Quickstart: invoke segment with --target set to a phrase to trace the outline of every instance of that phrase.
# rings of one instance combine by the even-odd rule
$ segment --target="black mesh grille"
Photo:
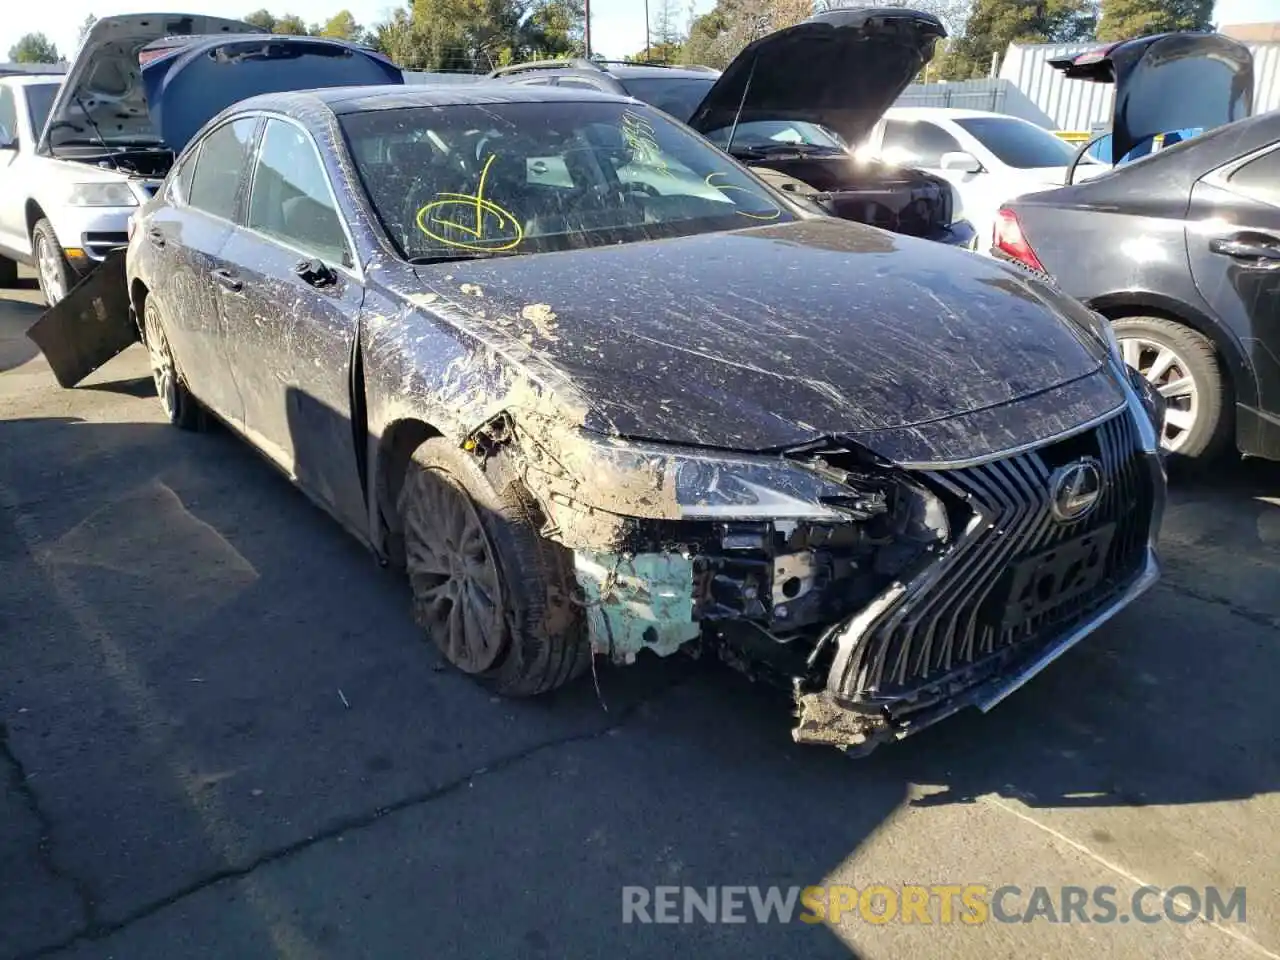
[[[1048,643],[1099,608],[1138,575],[1143,567],[1155,492],[1132,417],[1126,410],[1094,429],[1032,451],[972,467],[921,472],[917,475],[951,502],[962,529],[952,549],[865,632],[843,684],[845,695],[862,700],[895,700],[986,664],[993,668],[1007,656]],[[1055,469],[1084,457],[1094,458],[1101,466],[1105,487],[1095,508],[1075,523],[1058,521],[1050,506],[1050,479]],[[1061,578],[1042,574],[1046,565],[1064,572]]]

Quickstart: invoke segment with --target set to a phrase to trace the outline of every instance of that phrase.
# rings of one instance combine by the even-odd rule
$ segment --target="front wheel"
[[[442,439],[430,439],[413,453],[397,502],[416,620],[451,664],[502,695],[518,697],[542,694],[568,683],[586,670],[591,656],[581,607],[574,602],[574,579],[570,552],[540,536],[535,506],[516,480],[494,485],[475,457]]]
[[[33,253],[36,264],[39,285],[47,305],[53,307],[64,298],[72,285],[72,269],[65,256],[61,245],[48,219],[41,219],[35,225],[32,236]]]
[[[1171,453],[1188,460],[1207,462],[1223,452],[1230,439],[1233,426],[1232,404],[1227,383],[1213,343],[1199,333],[1177,322],[1158,317],[1125,317],[1112,322],[1126,364],[1141,373],[1165,399],[1167,406],[1162,435],[1162,446]]]

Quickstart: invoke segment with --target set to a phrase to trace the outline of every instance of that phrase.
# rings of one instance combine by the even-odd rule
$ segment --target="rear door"
[[[367,521],[352,422],[353,368],[364,292],[359,264],[318,148],[309,133],[292,121],[274,117],[267,119],[256,155],[245,216],[222,252],[229,275],[222,293],[225,334],[238,393],[243,398],[247,434],[308,491],[348,523],[362,530]]]
[[[24,166],[20,161],[20,151],[30,152],[34,144],[25,141],[21,123],[21,87],[0,81],[0,246],[15,251],[26,251],[24,207],[25,185],[21,181]]]
[[[1237,337],[1250,356],[1259,384],[1259,403],[1264,412],[1280,418],[1280,144],[1275,144],[1236,160],[1199,181],[1193,189],[1187,229],[1188,252],[1194,280],[1202,296]]]
[[[261,122],[258,117],[242,117],[213,128],[170,176],[166,191],[167,201],[143,221],[144,236],[135,241],[146,245],[151,296],[155,297],[180,371],[192,392],[215,412],[235,424],[243,423],[244,409],[231,375],[227,344],[223,343],[221,315],[226,269],[222,254],[244,199],[255,132]]]

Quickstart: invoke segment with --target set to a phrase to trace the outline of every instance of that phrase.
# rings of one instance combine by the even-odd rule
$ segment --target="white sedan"
[[[972,222],[979,235],[978,249],[985,253],[990,244],[996,214],[1003,203],[1020,195],[1061,186],[1079,148],[1038,125],[1010,115],[982,111],[947,108],[891,108],[860,149],[891,163],[925,169],[952,182],[961,198],[964,218]],[[1087,156],[1081,160],[1074,178],[1077,182],[1107,171],[1111,167]]]

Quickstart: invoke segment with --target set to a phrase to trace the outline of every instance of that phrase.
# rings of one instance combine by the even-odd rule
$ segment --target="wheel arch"
[[[33,236],[35,225],[42,219],[47,219],[46,215],[38,201],[33,198],[28,198],[24,207],[24,213],[27,237],[30,242]]]
[[[1186,326],[1202,335],[1213,344],[1222,364],[1230,394],[1229,402],[1256,406],[1258,394],[1256,376],[1245,352],[1237,340],[1222,326],[1200,311],[1180,301],[1152,292],[1141,291],[1105,295],[1085,301],[1087,306],[1111,320],[1147,316],[1156,317]]]
[[[378,552],[395,566],[404,566],[404,543],[396,505],[407,469],[415,450],[428,439],[444,436],[444,432],[424,418],[406,416],[386,424],[377,442],[370,488],[373,492],[371,499],[371,528],[374,532]]]

